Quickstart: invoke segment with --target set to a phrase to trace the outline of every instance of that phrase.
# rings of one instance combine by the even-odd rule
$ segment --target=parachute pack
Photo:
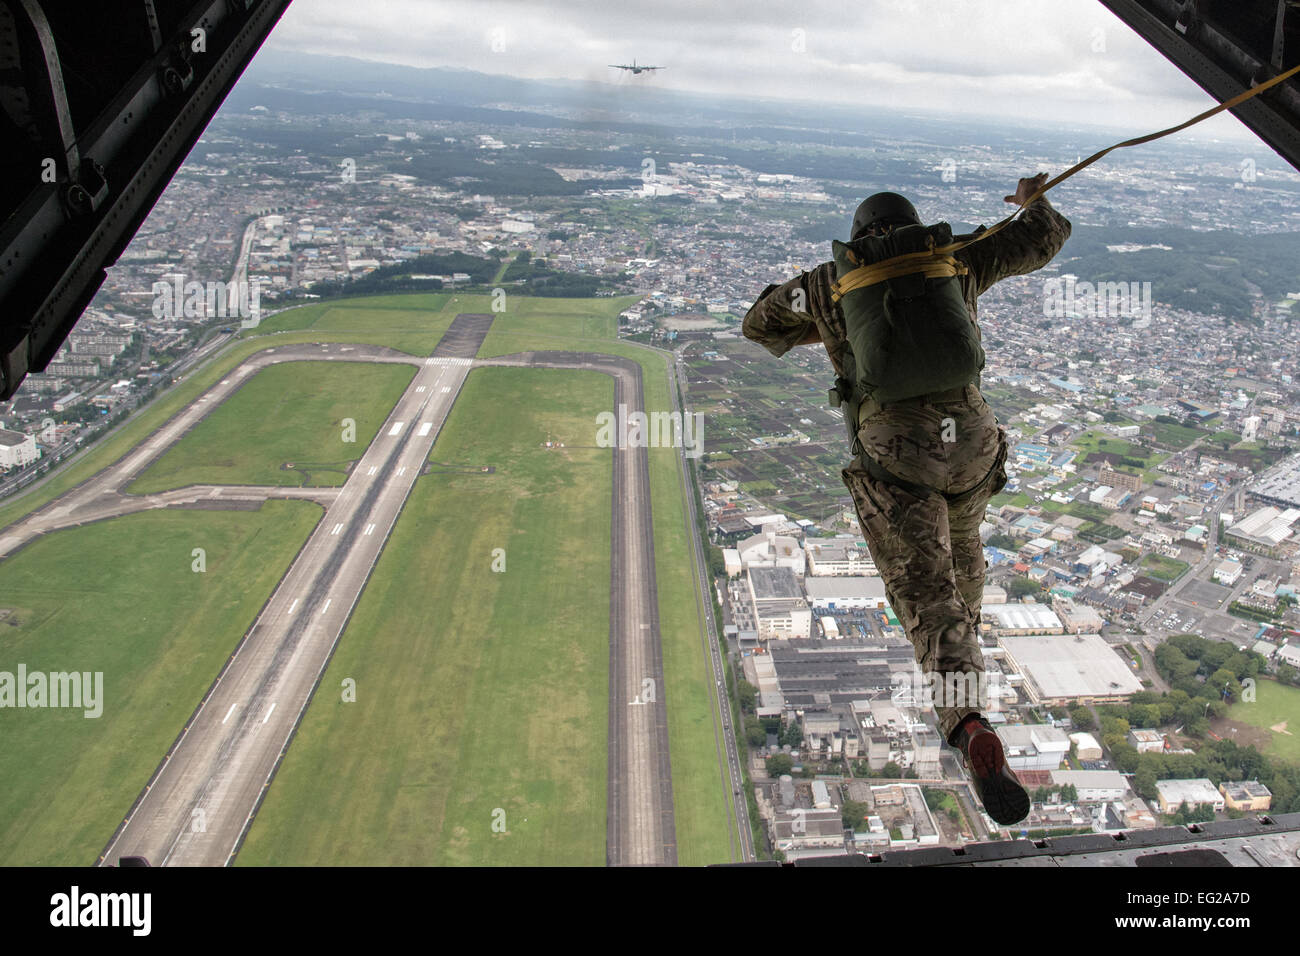
[[[864,236],[849,243],[832,242],[837,277],[831,296],[842,306],[851,358],[831,393],[831,405],[845,408],[845,423],[855,444],[860,409],[865,402],[880,405],[929,394],[948,392],[978,381],[986,357],[964,299],[959,277],[967,271],[965,263],[936,250],[953,244],[950,224],[941,222],[930,226],[908,225],[895,228],[888,237]]]

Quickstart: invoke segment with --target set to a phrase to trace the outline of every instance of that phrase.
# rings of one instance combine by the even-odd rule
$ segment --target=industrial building
[[[1225,798],[1208,778],[1197,778],[1193,779],[1179,779],[1157,780],[1156,785],[1161,813],[1172,814],[1177,812],[1181,804],[1186,803],[1190,809],[1198,805],[1209,805],[1217,812],[1225,809]]]
[[[1138,753],[1157,752],[1163,751],[1165,746],[1165,735],[1157,730],[1149,729],[1131,729],[1126,736],[1127,742],[1136,749]]]
[[[1293,455],[1266,470],[1247,486],[1246,491],[1250,496],[1282,509],[1300,508],[1300,455]]]
[[[831,539],[808,539],[804,545],[807,559],[807,573],[812,576],[846,576],[877,575],[877,569],[866,543],[861,539],[840,537]]]
[[[1059,617],[1064,631],[1071,634],[1098,633],[1103,626],[1105,622],[1101,615],[1092,607],[1085,605],[1077,604],[1068,598],[1059,598],[1053,602],[1053,609]]]
[[[763,641],[789,638],[806,639],[811,636],[811,613],[793,569],[789,567],[749,567],[748,572],[749,595],[759,639]]]
[[[826,576],[816,577],[808,576],[804,582],[807,599],[815,610],[825,611],[880,609],[887,606],[883,579],[879,577],[857,576]]]
[[[1043,724],[1029,725],[1023,724],[1002,725],[995,729],[1003,743],[1008,765],[1014,770],[1057,770],[1069,751],[1070,741],[1065,732],[1051,725]]]
[[[1212,577],[1215,582],[1231,587],[1235,585],[1245,571],[1240,561],[1224,560],[1215,567],[1212,573]]]
[[[1098,770],[1052,770],[1051,777],[1053,786],[1063,787],[1071,784],[1076,788],[1078,799],[1080,803],[1107,802],[1122,800],[1129,789],[1127,779],[1120,771]]]
[[[764,530],[738,542],[735,548],[742,568],[790,568],[799,579],[803,577],[805,566],[804,554],[795,537],[787,535],[782,535],[770,530]]]
[[[5,469],[25,466],[37,460],[39,455],[34,437],[20,432],[0,428],[0,469]]]
[[[1004,651],[1007,668],[1023,677],[1022,689],[1031,704],[1046,706],[1119,702],[1143,688],[1141,683],[1110,646],[1097,634],[1086,635],[1010,636],[997,638]]]
[[[996,604],[984,605],[981,612],[983,619],[992,624],[992,636],[1044,634],[1062,634],[1064,629],[1061,620],[1051,608],[1045,605],[1036,603],[1016,603],[1014,604]]]
[[[1090,733],[1084,732],[1069,733],[1069,738],[1074,745],[1077,758],[1082,761],[1091,761],[1102,760],[1103,752],[1099,743]]]
[[[1223,795],[1226,808],[1241,811],[1268,811],[1271,806],[1271,793],[1265,785],[1257,781],[1221,781],[1218,790]]]
[[[1228,528],[1225,534],[1242,542],[1273,552],[1294,536],[1295,530],[1293,526],[1300,517],[1300,507],[1290,507],[1283,510],[1270,505],[1258,509],[1245,518]]]

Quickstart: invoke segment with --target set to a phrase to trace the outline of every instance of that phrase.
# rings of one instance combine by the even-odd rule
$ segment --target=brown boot
[[[1010,826],[1026,818],[1030,809],[1029,795],[1008,765],[1000,739],[987,720],[977,714],[970,714],[956,730],[955,744],[963,753],[975,790],[990,817],[1002,826]]]

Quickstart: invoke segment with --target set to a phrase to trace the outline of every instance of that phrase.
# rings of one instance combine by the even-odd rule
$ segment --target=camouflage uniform
[[[902,483],[885,482],[869,474],[861,454],[841,473],[855,503],[861,527],[885,585],[887,597],[913,645],[918,663],[925,674],[976,674],[981,694],[983,665],[977,634],[986,565],[978,532],[988,500],[1005,485],[1006,435],[976,385],[967,385],[962,399],[933,403],[915,400],[891,404],[863,418],[858,434],[865,453]],[[843,356],[848,347],[843,310],[830,297],[836,275],[834,262],[827,262],[780,285],[769,285],[744,318],[743,334],[779,357],[817,330],[838,376],[844,374]],[[997,234],[954,253],[970,270],[960,280],[971,319],[978,331],[977,297],[1004,277],[1028,274],[1050,262],[1070,235],[1071,225],[1042,196]],[[985,711],[984,700],[942,701],[938,684],[934,688],[941,731],[949,740],[966,714]]]

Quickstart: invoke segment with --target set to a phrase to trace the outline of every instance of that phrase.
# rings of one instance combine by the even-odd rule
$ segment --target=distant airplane
[[[665,67],[656,66],[637,65],[634,58],[632,65],[622,65],[610,64],[610,68],[616,68],[630,71],[634,74],[638,74],[644,71],[649,71],[663,69]]]

